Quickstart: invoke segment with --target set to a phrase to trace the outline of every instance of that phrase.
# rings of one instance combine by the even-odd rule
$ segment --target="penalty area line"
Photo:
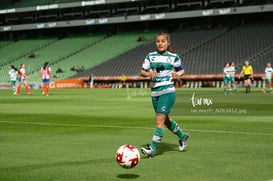
[[[104,128],[109,128],[128,129],[135,129],[150,130],[154,130],[154,128],[152,127],[144,127],[128,126],[124,126],[106,125],[100,125],[82,124],[66,124],[54,123],[36,122],[29,122],[11,121],[0,121],[0,123],[16,124],[35,125],[54,126],[74,127],[85,127]],[[267,133],[262,133],[244,132],[231,131],[213,130],[202,130],[188,129],[184,129],[191,132],[209,133],[226,134],[234,134],[245,135],[264,136],[273,136],[273,134]]]

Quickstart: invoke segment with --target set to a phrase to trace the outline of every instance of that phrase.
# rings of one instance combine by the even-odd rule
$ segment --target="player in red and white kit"
[[[53,80],[52,74],[51,73],[51,69],[48,62],[45,62],[44,66],[41,69],[39,79],[40,81],[42,78],[43,84],[42,91],[42,95],[45,95],[45,93],[47,97],[48,96],[49,86],[51,79]],[[46,94],[44,91],[46,88]]]
[[[26,78],[29,79],[30,79],[29,77],[25,75],[25,64],[21,64],[19,71],[19,85],[17,89],[17,95],[21,95],[19,94],[20,90],[21,87],[23,83],[24,84],[26,89],[28,93],[28,94],[32,94],[34,93],[30,92],[26,79]]]

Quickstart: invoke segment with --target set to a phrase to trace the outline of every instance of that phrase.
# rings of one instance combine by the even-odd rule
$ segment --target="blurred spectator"
[[[93,74],[92,73],[89,77],[89,80],[88,80],[90,84],[90,88],[93,88],[93,84],[94,80]]]
[[[137,41],[140,42],[141,41],[145,41],[145,37],[143,36],[139,36],[141,37],[138,37]]]
[[[31,54],[30,53],[29,58],[35,58],[35,55],[32,51]]]
[[[126,80],[127,78],[125,74],[122,74],[121,79],[121,83],[120,88],[123,88],[127,86],[125,86],[126,84]]]
[[[80,72],[81,70],[81,69],[78,65],[76,69],[75,68],[76,72]]]
[[[58,68],[56,72],[56,74],[59,73],[63,73],[64,71],[60,68]]]
[[[76,69],[74,65],[70,70],[72,71],[76,71]]]

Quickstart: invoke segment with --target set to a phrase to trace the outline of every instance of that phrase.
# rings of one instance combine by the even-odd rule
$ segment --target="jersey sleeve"
[[[184,68],[181,61],[180,57],[177,55],[175,58],[174,63],[174,67],[176,71],[179,71],[184,69]]]
[[[151,68],[150,59],[149,54],[145,59],[142,65],[142,69],[146,71],[149,71]]]

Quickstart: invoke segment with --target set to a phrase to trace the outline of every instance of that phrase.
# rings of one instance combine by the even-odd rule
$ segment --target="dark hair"
[[[10,66],[10,67],[15,70],[18,71],[18,69],[13,65]]]
[[[48,62],[44,62],[46,63],[44,64],[43,69],[45,69],[49,63]]]
[[[167,33],[163,32],[158,34],[157,35],[156,37],[160,36],[161,35],[167,36],[166,37],[167,41],[170,43],[170,37]],[[167,47],[167,51],[172,52],[170,53],[175,53],[175,51],[171,49],[170,45]]]
[[[250,61],[249,60],[245,60],[244,63],[245,67],[246,66],[245,62],[248,62],[248,66],[251,65]]]
[[[225,68],[227,64],[230,65],[227,61],[224,65]]]

